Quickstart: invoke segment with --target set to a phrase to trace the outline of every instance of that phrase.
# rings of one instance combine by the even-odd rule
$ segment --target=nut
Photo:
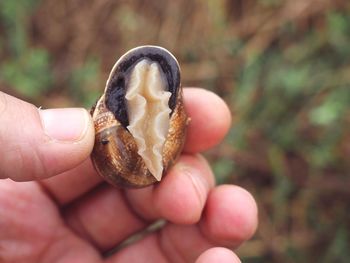
[[[105,91],[91,111],[95,129],[95,145],[91,156],[94,165],[99,174],[107,181],[115,186],[128,187],[144,187],[159,182],[166,172],[174,163],[182,150],[185,139],[188,118],[183,105],[182,90],[180,80],[180,69],[177,61],[171,53],[163,48],[154,46],[142,46],[130,50],[117,61],[112,70],[107,81]]]

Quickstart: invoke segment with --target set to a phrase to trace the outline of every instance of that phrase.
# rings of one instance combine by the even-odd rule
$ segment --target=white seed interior
[[[163,170],[162,157],[163,146],[166,139],[169,128],[170,117],[169,119],[170,110],[168,103],[171,93],[165,90],[166,84],[163,78],[158,64],[145,59],[135,66],[131,74],[125,97],[128,111],[129,123],[128,129],[133,136],[138,147],[138,153],[143,159],[148,169],[157,180],[161,180]]]

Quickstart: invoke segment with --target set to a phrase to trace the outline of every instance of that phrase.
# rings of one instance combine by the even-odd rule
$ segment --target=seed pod
[[[174,163],[183,148],[188,120],[183,104],[179,65],[174,56],[164,48],[153,46],[142,46],[130,50],[117,61],[110,74],[103,94],[91,111],[95,127],[95,142],[92,157],[93,164],[100,175],[112,185],[126,187],[144,187],[160,181],[167,171]]]

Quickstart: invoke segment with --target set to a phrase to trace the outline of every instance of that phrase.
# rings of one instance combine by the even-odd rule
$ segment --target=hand
[[[235,248],[245,240],[251,237],[257,227],[257,210],[255,202],[249,193],[238,186],[226,185],[214,187],[214,177],[206,161],[198,153],[216,145],[228,131],[230,124],[230,113],[222,100],[211,92],[191,88],[184,91],[186,109],[192,120],[190,124],[184,152],[179,161],[169,172],[160,184],[142,189],[134,190],[118,190],[103,182],[94,170],[88,157],[92,149],[94,140],[94,130],[88,112],[82,109],[39,110],[34,106],[0,92],[0,179],[0,222],[0,262],[30,263],[55,262],[189,262],[240,262],[232,251],[223,247]],[[143,229],[152,222],[162,217],[169,222],[162,228],[107,258],[102,257],[103,253],[116,246],[131,235]]]

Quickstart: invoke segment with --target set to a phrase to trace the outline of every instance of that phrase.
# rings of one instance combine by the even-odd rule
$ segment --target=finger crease
[[[200,183],[199,180],[203,181],[203,184],[205,180],[202,180],[197,177],[196,180],[193,175],[187,174],[195,190],[196,195],[198,200],[201,207],[203,206],[205,200],[203,200],[202,196],[205,196],[205,189],[204,189],[199,185],[203,185],[201,181]]]
[[[202,225],[204,224],[198,224],[199,233],[203,239],[205,239],[211,247],[217,246],[218,245],[218,241],[213,239],[214,238],[210,238],[210,236],[203,230],[203,226]]]
[[[79,208],[78,210],[77,208],[76,213],[71,213],[70,220],[71,220],[71,224],[70,226],[69,222],[66,222],[67,227],[71,229],[72,231],[76,233],[81,237],[85,239],[94,246],[97,247],[99,247],[98,243],[95,240],[93,236],[90,232],[88,227],[84,224],[84,220],[81,219]],[[65,212],[67,212],[71,209],[69,209]]]
[[[35,163],[35,167],[33,177],[34,180],[40,180],[50,175],[49,172],[48,168],[45,164],[45,162],[41,151],[37,148],[40,148],[38,147],[32,143],[30,143],[31,150],[32,148],[33,150],[33,160],[36,160],[32,163]],[[37,172],[39,173],[36,173]]]
[[[167,240],[170,245],[168,246],[172,248],[177,258],[181,260],[181,262],[186,262],[185,257],[180,251],[180,249],[176,246],[176,242],[173,241],[171,237],[172,236],[170,233],[166,234],[166,232],[168,228],[166,227],[165,227],[159,231],[157,236],[157,240],[160,250],[164,256],[170,262],[174,262],[172,259],[175,257],[170,257],[166,252],[167,249],[166,249],[164,245],[165,239]]]
[[[122,193],[121,195],[129,210],[133,215],[144,223],[147,224],[154,222],[154,220],[150,220],[142,216],[134,207],[130,201],[125,191],[124,190],[120,192]]]
[[[46,186],[42,181],[37,181],[37,183],[39,187],[41,192],[46,195],[49,199],[57,205],[57,207],[60,207],[62,205],[59,200],[58,200],[53,192],[47,187]]]

